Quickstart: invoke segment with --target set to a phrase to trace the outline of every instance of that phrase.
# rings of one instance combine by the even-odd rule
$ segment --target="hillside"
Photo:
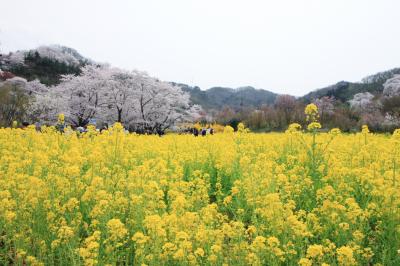
[[[82,56],[74,49],[62,46],[54,45],[52,46],[43,46],[27,51],[18,51],[3,55],[0,54],[0,69],[10,72],[17,76],[22,77],[30,81],[38,78],[42,84],[49,85],[54,85],[59,83],[61,75],[68,74],[79,74],[82,66],[93,61]]]
[[[235,89],[223,87],[213,87],[207,90],[202,90],[198,87],[192,87],[185,84],[173,83],[174,85],[178,85],[185,91],[190,93],[192,102],[201,105],[205,110],[212,109],[217,110],[221,110],[224,106],[228,106],[234,109],[239,109],[242,107],[250,107],[257,108],[267,104],[271,104],[275,101],[277,94],[266,90],[260,89],[256,89],[250,86],[237,88]]]
[[[363,78],[361,82],[357,82],[353,83],[352,82],[342,81],[330,86],[324,88],[318,89],[307,94],[300,98],[305,102],[311,102],[312,100],[320,98],[326,96],[332,96],[341,101],[346,102],[352,99],[355,94],[359,93],[368,92],[374,95],[380,95],[383,90],[383,85],[387,79],[392,78],[396,74],[400,74],[400,68],[395,68],[390,70],[382,72],[372,75]]]

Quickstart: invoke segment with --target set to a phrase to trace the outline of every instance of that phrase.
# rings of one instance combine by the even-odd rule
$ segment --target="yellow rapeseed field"
[[[68,130],[62,134],[49,127],[38,133],[32,126],[25,129],[0,129],[0,265],[400,265],[400,130],[391,135],[371,134],[365,126],[362,132],[355,134],[342,134],[337,128],[325,134],[317,132],[320,126],[312,114],[316,110],[310,110],[309,128],[301,131],[298,124],[294,124],[284,133],[256,134],[246,132],[243,128],[233,134],[230,129],[220,134],[196,138],[190,135],[147,136],[124,133],[120,124],[100,134],[92,130],[80,136]]]

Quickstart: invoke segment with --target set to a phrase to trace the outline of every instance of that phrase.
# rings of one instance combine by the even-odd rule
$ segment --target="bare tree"
[[[314,102],[318,108],[318,110],[320,118],[321,123],[323,124],[327,121],[329,116],[333,115],[334,111],[334,107],[335,101],[334,97],[325,96],[315,100]]]
[[[294,113],[296,108],[296,98],[290,95],[280,95],[276,98],[275,102],[275,106],[277,110],[282,118],[281,126],[284,127],[293,122]]]

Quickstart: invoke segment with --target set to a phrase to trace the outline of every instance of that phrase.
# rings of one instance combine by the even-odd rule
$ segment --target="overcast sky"
[[[204,89],[214,86],[239,87],[249,85],[282,93],[302,95],[311,90],[335,83],[341,80],[357,81],[369,74],[400,66],[400,1],[396,0],[208,0],[84,0],[14,0],[2,1],[0,13],[0,50],[5,52],[21,49],[28,49],[47,44],[59,44],[75,48],[83,55],[96,61],[108,62],[117,67],[144,70],[161,79],[197,85]]]

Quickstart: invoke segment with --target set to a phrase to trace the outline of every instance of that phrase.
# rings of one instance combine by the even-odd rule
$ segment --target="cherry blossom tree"
[[[76,126],[86,126],[92,118],[104,118],[104,112],[101,112],[101,108],[107,105],[106,99],[103,97],[104,92],[109,86],[110,81],[112,77],[110,70],[107,66],[87,65],[81,69],[81,74],[76,76],[74,75],[64,75],[60,84],[53,88],[56,91],[55,100],[64,112],[68,122]]]
[[[382,109],[385,114],[386,120],[391,124],[397,127],[400,125],[400,75],[396,75],[392,78],[387,80],[384,84],[383,96],[382,101]]]
[[[384,86],[383,95],[386,97],[400,96],[400,75],[395,75],[393,78],[389,79],[384,83]]]
[[[142,72],[136,72],[137,84],[136,96],[134,100],[135,116],[133,119],[135,124],[142,124],[152,131],[163,131],[178,122],[190,120],[199,115],[201,108],[197,105],[190,105],[190,98],[189,94],[182,91],[180,87],[174,86],[172,84],[153,78]]]
[[[350,107],[357,111],[364,112],[375,108],[375,105],[373,101],[374,95],[368,92],[363,92],[365,93],[358,93],[354,95],[352,100],[349,101]]]
[[[103,122],[113,123],[114,122],[121,122],[135,130],[140,128],[153,132],[162,131],[181,121],[190,120],[196,116],[201,109],[199,106],[190,104],[189,94],[184,92],[178,87],[174,86],[169,83],[160,81],[143,72],[137,71],[127,71],[116,68],[112,68],[106,65],[88,65],[83,67],[80,75],[67,75],[62,78],[62,83],[50,90],[54,90],[54,102],[53,106],[58,106],[65,114],[68,122],[76,126],[86,126],[91,119],[95,118]]]
[[[109,78],[106,82],[106,89],[102,90],[101,97],[106,104],[102,110],[103,115],[104,113],[105,120],[112,122],[122,122],[120,123],[128,124],[134,119],[134,115],[137,110],[134,101],[137,96],[138,82],[137,74],[133,71],[129,71],[121,70],[117,68],[107,70],[109,71]]]
[[[38,122],[42,124],[51,124],[55,123],[57,119],[57,115],[64,111],[65,103],[59,93],[52,88],[50,88],[41,83],[37,80],[33,80],[35,81],[28,82],[25,87],[25,91],[30,97],[30,104],[28,110],[27,117],[29,122],[33,123]]]

